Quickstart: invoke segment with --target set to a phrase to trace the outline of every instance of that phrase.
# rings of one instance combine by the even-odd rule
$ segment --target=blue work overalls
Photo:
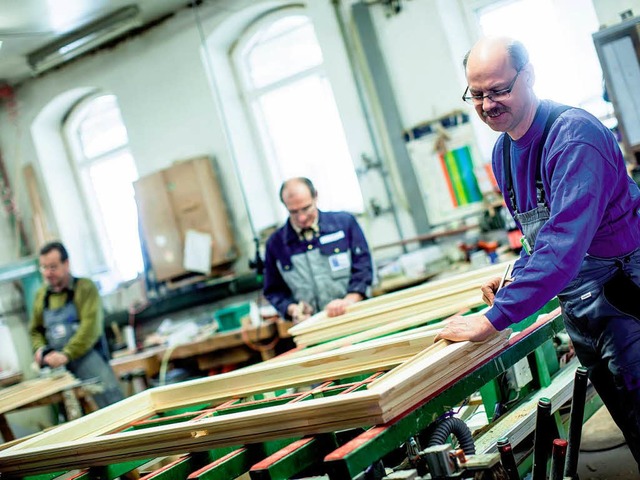
[[[640,247],[633,252],[614,258],[599,258],[587,254],[582,263],[579,273],[558,295],[565,325],[580,363],[588,369],[588,376],[618,426],[621,430],[636,461],[640,466],[640,347],[640,275]],[[505,135],[503,155],[508,195],[515,219],[520,224],[525,240],[522,244],[532,252],[538,232],[550,217],[541,178],[541,154],[550,126],[563,111],[551,112],[540,142],[536,175],[537,208],[520,213],[517,207],[511,178],[510,139]]]

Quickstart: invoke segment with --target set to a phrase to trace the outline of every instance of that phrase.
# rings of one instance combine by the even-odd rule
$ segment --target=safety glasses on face
[[[292,216],[306,215],[312,213],[315,207],[315,203],[311,203],[311,204],[296,210],[288,210],[289,214]]]
[[[494,102],[501,102],[507,100],[510,96],[519,75],[522,70],[522,68],[517,71],[515,76],[507,88],[500,90],[491,92],[484,95],[482,93],[468,95],[469,91],[469,87],[468,85],[462,97],[462,100],[470,104],[477,105],[483,104],[485,97]]]

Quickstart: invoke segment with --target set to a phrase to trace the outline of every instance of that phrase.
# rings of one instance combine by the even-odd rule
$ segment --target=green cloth
[[[72,286],[74,290],[74,301],[80,322],[79,328],[62,350],[72,361],[81,357],[92,348],[104,332],[103,321],[103,313],[100,295],[93,281],[87,278],[77,278]],[[32,317],[29,328],[33,350],[34,352],[47,344],[43,318],[44,300],[47,289],[46,285],[38,290],[35,297]],[[67,291],[52,293],[49,299],[49,309],[55,309],[63,307],[67,300]]]

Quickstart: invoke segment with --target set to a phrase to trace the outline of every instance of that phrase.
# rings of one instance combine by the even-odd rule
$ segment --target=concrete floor
[[[578,472],[580,480],[607,480],[640,479],[636,462],[630,452],[620,431],[611,418],[606,408],[602,407],[586,422],[583,429]]]

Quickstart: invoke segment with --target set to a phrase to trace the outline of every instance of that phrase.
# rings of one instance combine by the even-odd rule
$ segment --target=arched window
[[[91,220],[106,262],[105,271],[96,275],[103,289],[110,290],[120,282],[133,279],[143,270],[143,266],[138,229],[138,218],[132,183],[139,177],[129,146],[128,134],[115,96],[110,94],[97,94],[84,99],[73,108],[65,122],[64,129],[85,203],[88,207],[87,215]]]
[[[310,18],[300,9],[287,8],[263,17],[248,29],[233,50],[232,57],[241,91],[265,159],[268,163],[272,181],[277,188],[284,179],[296,176],[307,176],[313,180],[319,192],[319,206],[326,210],[345,210],[357,213],[364,211],[362,195],[332,89],[324,69],[324,59]]]

